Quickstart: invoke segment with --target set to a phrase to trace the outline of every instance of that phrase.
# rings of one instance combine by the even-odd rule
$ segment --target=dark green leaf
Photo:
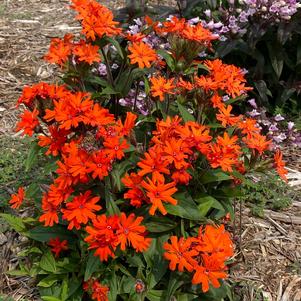
[[[175,69],[175,61],[172,55],[165,51],[166,50],[160,49],[158,51],[157,49],[157,54],[158,54],[164,58],[167,64],[171,70],[172,71],[176,70]]]
[[[38,226],[29,230],[29,237],[37,241],[43,242],[47,242],[52,238],[54,238],[59,237],[61,241],[62,240],[68,240],[68,242],[74,242],[74,235],[69,231],[61,226],[57,225],[52,226],[54,227],[50,227]]]
[[[177,103],[179,111],[180,111],[181,116],[185,122],[191,121],[195,121],[195,120],[194,116],[190,114],[186,108],[186,107],[183,106],[179,103]]]
[[[269,42],[267,44],[269,52],[269,57],[271,61],[272,66],[278,79],[280,78],[283,68],[283,56],[281,52],[281,46],[278,42],[276,45]]]
[[[166,217],[152,216],[145,221],[144,224],[149,232],[159,233],[172,230],[174,228],[177,226],[177,223]]]
[[[87,281],[92,276],[94,272],[98,270],[101,265],[101,264],[100,260],[98,256],[94,256],[94,252],[90,252],[88,258],[88,260],[86,266],[84,277],[84,281]]]
[[[202,184],[208,184],[208,183],[224,181],[232,179],[231,176],[230,176],[223,172],[218,170],[208,170],[205,174],[200,177],[200,180]]]
[[[199,205],[198,206],[201,216],[205,217],[209,211],[210,210],[213,208],[218,209],[223,211],[224,209],[222,205],[213,197],[208,195],[209,196],[204,196],[197,199],[196,200]]]
[[[114,39],[110,37],[106,37],[105,39],[110,42],[113,46],[115,46],[116,49],[121,58],[124,59],[124,53],[119,43],[119,42]]]
[[[177,205],[167,204],[166,203],[165,207],[168,213],[174,215],[191,220],[199,220],[197,221],[203,220],[203,219],[197,206],[191,197],[188,193],[182,192],[184,193],[178,193],[172,196],[178,201]]]
[[[107,80],[104,79],[99,77],[100,76],[90,76],[92,77],[88,77],[86,80],[91,83],[98,84],[104,87],[108,86],[109,85]]]

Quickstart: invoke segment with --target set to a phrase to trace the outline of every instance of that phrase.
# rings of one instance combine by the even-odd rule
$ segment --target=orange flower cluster
[[[165,94],[175,94],[175,92],[173,92],[175,88],[174,81],[174,79],[165,79],[164,77],[160,76],[156,77],[152,77],[150,78],[151,86],[151,93],[153,97],[159,97],[159,100],[162,101],[164,100]]]
[[[48,243],[48,244],[51,248],[51,250],[55,255],[56,258],[58,258],[60,253],[63,251],[68,250],[68,244],[67,240],[60,241],[59,237],[55,237],[57,238],[50,239]]]
[[[170,20],[162,23],[154,23],[154,29],[156,33],[161,35],[172,34],[184,39],[195,42],[200,43],[208,48],[211,44],[211,41],[216,40],[217,36],[213,35],[210,31],[204,28],[200,23],[196,25],[189,24],[184,18],[180,19],[174,16]]]
[[[175,235],[170,238],[171,243],[166,242],[164,245],[165,252],[164,257],[170,261],[169,268],[173,271],[177,269],[181,272],[186,271],[193,273],[192,284],[201,284],[202,290],[204,292],[208,292],[210,283],[216,288],[220,287],[219,279],[227,279],[227,268],[225,263],[233,254],[233,245],[229,233],[225,229],[223,225],[217,227],[210,225],[206,225],[205,228],[200,227],[198,237],[178,238]]]
[[[48,62],[52,63],[57,64],[62,67],[68,62],[72,55],[74,59],[80,62],[84,62],[90,65],[96,62],[100,62],[101,60],[99,53],[99,47],[86,42],[87,41],[81,40],[76,43],[72,41],[74,37],[70,34],[66,34],[63,39],[56,38],[52,39],[50,46],[49,51],[44,57]]]
[[[107,217],[105,214],[97,216],[93,221],[93,226],[87,226],[86,229],[89,235],[85,240],[89,245],[89,249],[96,249],[94,256],[99,256],[101,261],[107,261],[109,257],[115,257],[114,252],[119,245],[121,251],[125,251],[127,246],[132,246],[136,252],[142,252],[147,250],[151,242],[151,238],[146,238],[146,227],[141,224],[143,217],[135,217],[135,214],[131,214],[127,217],[124,212],[119,216],[116,215]]]
[[[195,77],[195,81],[197,86],[202,89],[206,92],[217,92],[222,91],[232,96],[233,98],[239,96],[249,90],[251,90],[251,88],[245,86],[246,82],[243,71],[239,68],[233,65],[224,64],[221,60],[217,59],[211,61],[207,60],[204,64],[209,70],[209,75],[197,77]]]
[[[124,177],[122,181],[129,190],[125,193],[124,197],[130,200],[131,205],[138,207],[144,202],[152,205],[149,211],[152,216],[158,209],[164,216],[167,212],[162,203],[178,204],[172,196],[177,190],[175,186],[178,184],[188,184],[191,177],[187,170],[192,167],[192,162],[196,159],[197,151],[202,152],[209,147],[207,144],[211,139],[208,128],[195,122],[188,122],[182,126],[182,120],[177,116],[173,118],[168,117],[166,121],[157,121],[156,126],[156,130],[153,132],[152,145],[144,155],[145,158],[141,159],[137,164],[140,168],[137,174],[133,173]]]
[[[62,217],[69,222],[69,229],[75,228],[79,230],[82,225],[95,218],[95,213],[102,208],[97,203],[100,197],[92,197],[90,191],[74,196],[72,200],[68,200],[77,184],[87,183],[98,177],[101,181],[110,171],[114,162],[124,157],[124,152],[129,146],[126,138],[134,126],[137,116],[128,112],[124,123],[120,120],[115,120],[114,116],[106,109],[102,108],[98,103],[94,103],[89,94],[80,92],[71,92],[63,86],[53,86],[42,83],[25,89],[18,103],[23,103],[34,111],[25,111],[17,129],[23,129],[26,134],[32,135],[36,123],[26,115],[33,114],[47,124],[48,128],[44,135],[38,136],[40,146],[48,147],[46,154],[61,157],[57,162],[58,168],[56,172],[58,176],[50,187],[48,192],[43,195],[42,206],[43,213],[39,220],[45,223],[45,226],[51,226],[59,221],[59,212],[63,213]],[[41,106],[40,112],[34,107]]]
[[[113,20],[113,13],[107,8],[96,1],[92,0],[72,0],[73,6],[72,4],[71,8],[78,12],[77,19],[81,21],[82,28],[82,32],[86,37],[87,39],[91,39],[93,42],[97,37],[102,38],[104,35],[109,37],[117,35],[121,33],[122,29],[117,27],[119,23]]]
[[[86,291],[90,291],[91,293],[92,300],[101,301],[108,301],[108,297],[109,287],[103,285],[96,280],[91,279],[89,280],[83,284],[83,289]]]

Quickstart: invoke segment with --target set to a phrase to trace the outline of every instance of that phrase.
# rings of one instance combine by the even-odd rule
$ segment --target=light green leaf
[[[36,142],[32,142],[27,158],[25,161],[25,171],[28,172],[33,166],[37,161],[39,152],[41,149],[41,148]]]
[[[68,278],[64,278],[62,284],[61,296],[61,300],[65,301],[66,300],[68,299],[68,293],[69,289],[68,284]]]
[[[50,287],[58,281],[60,280],[60,277],[57,275],[51,274],[41,280],[37,285],[37,286],[44,287]]]
[[[46,271],[49,272],[55,273],[57,271],[56,267],[56,263],[54,258],[49,249],[41,258],[40,265],[41,268]]]
[[[0,217],[4,218],[5,220],[10,226],[12,228],[17,232],[25,234],[23,233],[26,231],[26,227],[22,219],[22,218],[17,217],[10,214],[2,213],[0,213]]]
[[[160,301],[163,299],[161,299],[164,293],[164,290],[149,290],[146,295],[149,300],[152,301]]]
[[[41,296],[41,299],[45,301],[64,301],[56,297],[50,296]]]

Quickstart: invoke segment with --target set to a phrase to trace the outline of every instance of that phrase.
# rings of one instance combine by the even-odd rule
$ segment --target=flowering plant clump
[[[82,36],[77,41],[70,33],[61,39],[53,39],[45,59],[60,66],[64,74],[61,84],[41,83],[25,88],[17,103],[25,107],[16,128],[34,139],[26,165],[28,170],[33,166],[35,157],[40,153],[48,159],[45,168],[47,176],[18,191],[9,201],[14,209],[28,203],[35,208],[33,218],[24,219],[3,215],[17,231],[32,239],[32,245],[25,253],[33,260],[30,266],[21,265],[21,272],[36,277],[42,300],[172,300],[198,300],[203,296],[212,301],[221,299],[232,293],[224,280],[229,276],[227,266],[234,252],[234,246],[230,234],[221,223],[225,216],[233,216],[232,199],[239,194],[241,184],[249,173],[265,171],[275,167],[284,180],[287,172],[280,151],[272,152],[272,141],[261,134],[255,119],[236,113],[236,104],[246,97],[249,90],[243,70],[233,65],[227,65],[218,59],[201,61],[197,58],[200,52],[211,51],[216,36],[200,25],[192,25],[184,19],[174,17],[162,22],[156,22],[148,17],[140,21],[135,33],[122,29],[114,19],[111,11],[93,0],[73,0],[71,8],[75,10],[82,27]]]

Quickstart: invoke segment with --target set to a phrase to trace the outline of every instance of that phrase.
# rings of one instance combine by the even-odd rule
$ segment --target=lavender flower
[[[284,116],[283,118],[280,114],[278,114],[274,117],[275,121],[280,121],[284,120]]]
[[[127,97],[119,99],[119,104],[122,106],[132,107],[136,106],[136,107],[142,115],[147,115],[149,114],[149,110],[146,101],[146,94],[143,92],[139,92],[137,96],[137,98],[135,101],[135,90],[131,89]]]
[[[272,132],[274,132],[279,130],[277,126],[278,125],[273,124],[269,127],[269,131]]]
[[[257,105],[255,99],[254,98],[249,100],[248,99],[248,103],[254,108],[257,109]]]
[[[289,123],[288,121],[288,129],[290,132],[293,128],[295,124],[295,123],[290,121]]]
[[[100,63],[98,67],[98,71],[99,75],[104,76],[108,75],[107,74],[107,69],[105,64],[104,63]]]

